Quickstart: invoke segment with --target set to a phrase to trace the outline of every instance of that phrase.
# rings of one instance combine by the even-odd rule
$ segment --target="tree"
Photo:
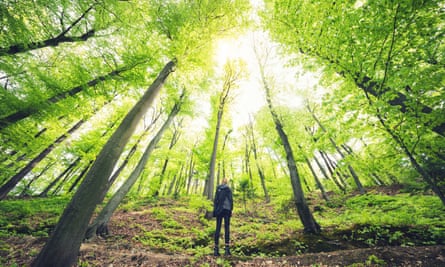
[[[365,190],[359,178],[354,169],[351,165],[347,163],[347,167],[353,178],[356,185],[361,194],[365,194]],[[327,132],[325,128],[321,123],[317,117],[314,112],[309,106],[310,105],[306,105],[307,110],[310,112],[313,118],[322,131],[327,134]],[[332,138],[333,137],[329,137],[330,142],[337,152],[342,158],[345,158],[344,154],[340,149],[336,143]]]
[[[250,118],[248,127],[248,131],[250,134],[250,140],[252,147],[254,157],[257,169],[261,184],[263,190],[266,203],[270,203],[270,198],[266,185],[265,177],[264,172],[261,166],[260,165],[259,158],[257,150],[257,146],[254,132],[253,127],[253,123],[251,119]]]
[[[355,99],[366,97],[370,100],[365,105],[349,107],[359,109],[376,131],[379,124],[388,129],[386,138],[397,145],[396,150],[404,152],[404,159],[411,162],[412,169],[416,170],[441,198],[443,190],[429,180],[428,171],[424,172],[421,167],[424,156],[437,159],[430,149],[426,149],[427,144],[435,144],[431,148],[441,143],[445,132],[445,123],[442,115],[444,94],[441,83],[444,72],[443,66],[445,47],[440,40],[445,34],[442,24],[442,5],[440,1],[400,2],[362,2],[338,1],[334,3],[319,1],[300,1],[296,2],[282,1],[268,1],[270,12],[263,18],[275,40],[281,43],[287,52],[325,67],[324,79],[332,84],[339,84],[347,97]]]
[[[142,173],[152,152],[175,117],[179,113],[185,97],[185,91],[184,91],[172,109],[166,120],[146,148],[136,167],[134,169],[130,175],[113,195],[95,219],[86,232],[85,236],[87,239],[92,237],[93,234],[100,235],[104,235],[108,234],[108,229],[107,225],[112,215],[126,195],[127,195],[130,190]]]
[[[308,233],[313,233],[317,234],[320,233],[321,229],[320,225],[315,220],[307,204],[302,187],[295,159],[294,158],[293,151],[288,138],[284,130],[278,115],[274,109],[271,97],[271,90],[266,79],[264,67],[268,57],[263,57],[263,61],[261,61],[259,53],[255,47],[255,52],[259,67],[263,86],[266,93],[266,101],[275,126],[275,128],[279,136],[284,149],[292,187],[294,200],[295,202],[299,217],[304,227],[304,231]]]
[[[58,144],[62,142],[72,133],[82,125],[85,121],[81,120],[74,125],[69,131],[58,138],[25,166],[22,170],[15,175],[7,182],[0,188],[0,200],[5,199],[7,195],[16,185],[19,182],[25,177],[25,175],[29,173],[35,165],[44,159],[54,148]]]
[[[216,160],[218,148],[218,143],[221,125],[222,120],[226,105],[230,100],[230,94],[232,90],[236,89],[239,81],[242,77],[245,70],[243,68],[243,63],[240,61],[234,61],[232,62],[227,62],[224,67],[224,73],[222,89],[219,95],[217,105],[217,115],[215,129],[215,133],[213,141],[213,146],[212,153],[210,159],[208,177],[207,175],[206,184],[205,195],[209,200],[213,199],[213,193],[215,185],[215,172]]]
[[[104,198],[106,193],[108,181],[115,164],[136,127],[139,121],[151,104],[169,75],[174,70],[175,62],[171,61],[167,63],[151,86],[147,90],[143,96],[128,114],[107,142],[99,154],[73,198],[64,211],[52,235],[42,250],[32,264],[32,266],[70,266],[74,264],[90,218],[93,213],[95,208]],[[53,255],[59,255],[55,258]]]

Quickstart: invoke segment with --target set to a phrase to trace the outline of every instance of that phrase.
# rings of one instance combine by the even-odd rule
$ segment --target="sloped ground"
[[[445,266],[445,245],[414,247],[389,247],[365,248],[315,253],[309,253],[297,256],[277,257],[240,257],[236,255],[229,257],[215,257],[208,255],[197,257],[185,254],[155,252],[146,247],[141,246],[132,242],[132,237],[128,235],[104,239],[98,238],[82,245],[79,260],[79,266],[162,266],[166,267],[171,266],[295,266],[317,266],[321,267],[328,266],[418,266],[433,267]],[[13,261],[18,266],[29,266],[33,255],[40,250],[44,240],[30,237],[12,238],[5,241],[15,248],[10,254],[1,256],[11,259],[10,264],[4,266],[11,266]]]
[[[445,266],[445,245],[408,247],[394,246],[395,247],[358,248],[316,253],[307,253],[297,256],[274,257],[240,256],[236,252],[230,257],[214,257],[210,255],[212,240],[208,236],[209,242],[204,254],[196,255],[192,253],[168,251],[164,248],[149,247],[141,243],[137,237],[143,236],[147,232],[154,232],[162,227],[160,223],[151,213],[137,212],[127,212],[119,211],[110,224],[110,231],[113,235],[106,238],[97,238],[83,244],[80,251],[78,266],[195,266],[321,266],[423,266],[427,267],[438,266]],[[6,265],[28,266],[34,256],[44,244],[46,238],[37,238],[25,236],[21,238],[16,237],[5,240],[12,248],[8,255],[0,255],[11,260]],[[200,224],[199,219],[189,218],[191,224]],[[233,239],[237,239],[236,232]]]
[[[235,214],[232,223],[233,257],[211,257],[213,242],[214,220],[206,220],[202,211],[191,208],[192,203],[167,199],[153,202],[147,202],[137,206],[123,207],[115,213],[109,225],[110,235],[105,238],[99,237],[82,244],[79,255],[78,266],[229,266],[393,266],[423,266],[428,267],[445,266],[445,240],[436,240],[430,243],[442,245],[428,245],[428,239],[422,240],[422,235],[414,236],[407,243],[411,246],[402,246],[385,241],[385,237],[371,239],[375,242],[372,249],[359,239],[350,240],[350,235],[358,233],[357,229],[339,230],[333,227],[325,227],[321,236],[309,236],[297,231],[282,231],[283,224],[276,224],[276,215],[272,208],[265,207],[261,214],[268,213],[267,216],[259,217],[255,214]],[[31,236],[32,232],[24,232],[0,240],[0,266],[28,266],[48,238]],[[381,232],[407,232],[411,229],[378,226]],[[428,231],[427,227],[415,229],[414,233]],[[390,196],[394,192],[385,192]],[[419,242],[414,241],[419,237]]]

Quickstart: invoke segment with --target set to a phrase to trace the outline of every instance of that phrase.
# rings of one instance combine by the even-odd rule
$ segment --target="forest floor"
[[[244,218],[240,219],[232,225],[233,255],[217,257],[211,255],[213,243],[211,230],[214,226],[214,219],[204,223],[203,219],[186,209],[180,209],[172,208],[185,204],[169,198],[160,202],[148,204],[135,210],[131,209],[119,209],[114,215],[109,225],[110,234],[104,238],[97,237],[82,244],[79,255],[78,266],[248,266],[351,266],[355,267],[364,266],[445,266],[445,246],[443,242],[429,245],[411,245],[407,246],[383,244],[376,244],[371,247],[366,247],[362,244],[345,239],[345,232],[338,231],[333,226],[323,230],[321,237],[308,237],[298,230],[281,240],[272,240],[256,252],[254,247],[243,246],[250,235],[236,230],[258,218]],[[2,238],[0,245],[9,247],[0,251],[0,265],[9,266],[28,266],[48,238],[24,235]],[[197,229],[205,234],[194,237],[192,242],[186,237],[180,238],[181,235],[190,235],[190,232],[183,232],[181,226],[175,225],[176,221],[190,229]],[[295,239],[305,241],[305,248],[303,252],[296,252]],[[275,255],[262,252],[281,251]],[[168,229],[172,230],[173,235],[169,236]],[[170,243],[174,238],[176,247]],[[169,218],[173,220],[163,220],[159,218]],[[263,223],[267,225],[268,221],[263,219]],[[201,246],[201,250],[194,247]],[[182,249],[187,247],[191,249]]]
[[[78,266],[157,266],[161,267],[178,266],[281,266],[316,266],[320,267],[335,266],[410,266],[441,267],[445,266],[445,245],[408,247],[394,246],[367,248],[361,248],[314,253],[306,253],[296,256],[268,257],[253,257],[227,256],[215,257],[210,255],[201,256],[197,259],[191,255],[152,251],[148,248],[143,248],[136,245],[127,244],[123,245],[112,239],[98,239],[84,244],[81,247]],[[14,247],[16,252],[22,254],[12,266],[28,266],[33,258],[30,254],[21,252],[38,251],[44,243],[36,238],[10,238],[7,242]],[[6,257],[14,257],[13,254]]]

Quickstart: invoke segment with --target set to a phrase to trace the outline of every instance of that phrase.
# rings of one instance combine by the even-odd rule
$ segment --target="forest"
[[[328,1],[316,0],[2,0],[0,9],[0,266],[431,266],[445,266],[445,2],[441,0],[411,0],[389,1],[350,0]],[[234,200],[230,237],[231,255],[214,256],[215,219],[212,212],[216,188],[227,178]]]

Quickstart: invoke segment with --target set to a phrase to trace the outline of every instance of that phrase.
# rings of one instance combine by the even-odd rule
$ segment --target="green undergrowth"
[[[4,200],[0,202],[0,237],[27,235],[31,235],[37,237],[48,236],[48,234],[54,227],[58,219],[69,200],[69,196],[65,196],[61,197],[41,198],[34,198],[15,200]]]
[[[303,234],[301,224],[291,200],[266,203],[259,199],[247,201],[246,209],[236,200],[242,197],[234,195],[236,206],[233,214],[231,227],[232,249],[233,254],[240,258],[256,256],[286,256],[304,253],[381,246],[416,246],[445,244],[445,208],[437,197],[429,195],[412,195],[406,194],[388,195],[368,193],[364,195],[342,195],[332,196],[329,204],[313,196],[309,196],[308,201],[316,220],[322,227],[322,233],[318,235]],[[191,255],[197,259],[212,252],[215,220],[206,218],[206,212],[212,209],[212,203],[199,196],[175,198],[128,198],[117,210],[132,222],[118,221],[114,224],[132,232],[130,243],[148,250],[170,254],[178,253]],[[9,248],[3,240],[9,237],[23,236],[45,237],[49,235],[68,200],[67,196],[43,199],[4,200],[0,202],[0,228],[1,240],[0,247],[4,250]],[[118,232],[111,232],[113,238],[122,234]],[[143,217],[138,221],[135,214]],[[221,247],[224,242],[221,236]]]

